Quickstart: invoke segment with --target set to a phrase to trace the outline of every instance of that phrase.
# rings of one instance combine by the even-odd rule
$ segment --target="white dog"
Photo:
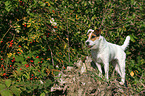
[[[125,82],[125,63],[126,55],[124,51],[129,44],[130,39],[130,35],[129,37],[128,35],[123,45],[121,46],[107,42],[105,38],[102,36],[101,35],[101,29],[94,30],[90,29],[89,29],[87,33],[88,34],[88,38],[86,42],[86,45],[91,49],[91,53],[93,60],[98,68],[98,69],[100,73],[98,74],[102,75],[102,71],[100,62],[104,64],[105,76],[108,81],[109,77],[108,79],[109,75],[108,77],[109,69],[109,63],[111,60],[111,62],[114,66],[116,71],[118,72],[121,77],[121,81],[120,84],[124,84]]]

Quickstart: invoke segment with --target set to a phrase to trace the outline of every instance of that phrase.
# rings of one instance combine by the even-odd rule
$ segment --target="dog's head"
[[[99,44],[100,37],[101,33],[101,29],[94,30],[90,29],[89,29],[87,33],[88,35],[88,39],[86,41],[86,46],[87,46],[91,49],[96,49]]]

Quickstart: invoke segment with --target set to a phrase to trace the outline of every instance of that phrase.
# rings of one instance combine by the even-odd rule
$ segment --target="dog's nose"
[[[86,42],[87,45],[89,45],[89,42]]]

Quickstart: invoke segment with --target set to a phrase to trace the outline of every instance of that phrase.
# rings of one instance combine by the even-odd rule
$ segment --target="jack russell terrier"
[[[91,53],[93,60],[98,68],[99,72],[99,76],[102,76],[102,71],[100,62],[101,63],[103,63],[105,72],[105,76],[108,81],[109,77],[108,75],[109,71],[109,62],[111,62],[115,68],[115,69],[119,74],[121,76],[121,80],[120,84],[123,85],[125,82],[125,62],[126,56],[125,52],[124,52],[126,48],[129,44],[130,38],[130,36],[127,36],[125,41],[123,45],[121,46],[107,42],[105,38],[102,36],[101,35],[101,29],[94,30],[90,29],[89,29],[87,33],[88,34],[88,38],[86,42],[86,45],[91,49]]]

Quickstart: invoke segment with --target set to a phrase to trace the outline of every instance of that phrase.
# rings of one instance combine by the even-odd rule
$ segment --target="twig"
[[[13,26],[14,25],[20,21],[24,19],[21,19],[12,25],[10,27],[4,35],[1,40],[2,42],[3,40],[3,39]]]
[[[48,46],[51,52],[52,61],[53,67],[54,65],[53,54],[51,49],[49,45]]]

